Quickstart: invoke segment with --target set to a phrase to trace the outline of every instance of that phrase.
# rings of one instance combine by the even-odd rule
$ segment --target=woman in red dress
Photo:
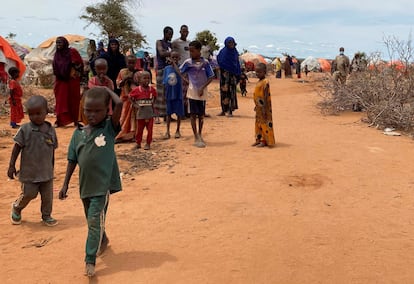
[[[54,94],[55,92],[55,106],[56,118],[55,127],[64,126],[72,122],[76,125],[78,124],[78,119],[80,99],[80,82],[83,71],[83,61],[78,51],[74,48],[69,47],[69,43],[65,37],[58,37],[56,40],[56,51],[53,62],[53,69],[55,77]]]

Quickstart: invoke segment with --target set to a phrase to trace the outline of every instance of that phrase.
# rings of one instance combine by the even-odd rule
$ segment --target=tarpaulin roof
[[[2,62],[6,63],[6,70],[7,70],[11,67],[17,67],[20,71],[19,80],[22,77],[26,70],[26,66],[25,65],[19,56],[9,43],[7,40],[0,36],[0,62]]]
[[[252,62],[256,64],[258,63],[262,63],[266,64],[268,63],[264,57],[258,54],[253,53],[249,52],[247,52],[240,55],[240,59],[241,59],[246,62]]]

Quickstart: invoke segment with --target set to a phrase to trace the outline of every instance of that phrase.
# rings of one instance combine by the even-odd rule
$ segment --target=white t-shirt
[[[186,59],[190,58],[189,49],[189,45],[190,41],[187,40],[185,41],[180,38],[176,38],[172,43],[173,52],[174,51],[178,52],[180,56],[179,65],[181,65]]]

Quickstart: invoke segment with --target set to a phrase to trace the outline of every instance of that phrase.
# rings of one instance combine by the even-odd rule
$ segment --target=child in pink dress
[[[90,78],[88,82],[88,89],[95,88],[93,87],[99,86],[103,86],[107,87],[111,90],[113,91],[114,89],[114,85],[112,80],[106,75],[108,70],[108,64],[106,60],[102,58],[99,58],[95,60],[95,62],[94,66],[96,73],[96,75]],[[79,121],[83,123],[85,125],[87,124],[87,120],[83,112],[84,97],[83,96],[80,105]],[[108,108],[109,108],[109,110],[108,115],[112,115],[112,100],[110,100]]]

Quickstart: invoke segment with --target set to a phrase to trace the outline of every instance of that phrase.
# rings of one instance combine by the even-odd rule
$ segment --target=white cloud
[[[381,43],[384,34],[390,34],[406,40],[414,25],[412,19],[414,8],[414,0],[398,0],[383,2],[371,0],[350,0],[341,2],[322,0],[300,0],[295,2],[295,8],[286,7],[286,1],[276,0],[263,0],[259,2],[211,0],[205,3],[189,0],[141,0],[142,5],[130,10],[143,34],[147,37],[149,48],[153,49],[156,40],[162,37],[163,26],[172,26],[175,31],[174,38],[178,37],[178,29],[183,24],[188,24],[190,31],[189,39],[194,39],[196,32],[208,29],[214,33],[221,46],[227,36],[235,37],[239,50],[252,49],[273,55],[273,53],[286,52],[299,56],[318,55],[334,56],[339,46],[345,46],[349,54],[358,51],[370,52],[383,48]],[[61,34],[74,33],[87,35],[100,33],[95,27],[84,28],[87,23],[79,19],[85,6],[102,1],[94,0],[51,1],[47,0],[28,1],[24,0],[15,0],[2,2],[2,11],[19,11],[18,15],[11,13],[4,13],[0,18],[0,34],[4,36],[11,32],[16,33],[18,41],[35,46],[47,38]]]

